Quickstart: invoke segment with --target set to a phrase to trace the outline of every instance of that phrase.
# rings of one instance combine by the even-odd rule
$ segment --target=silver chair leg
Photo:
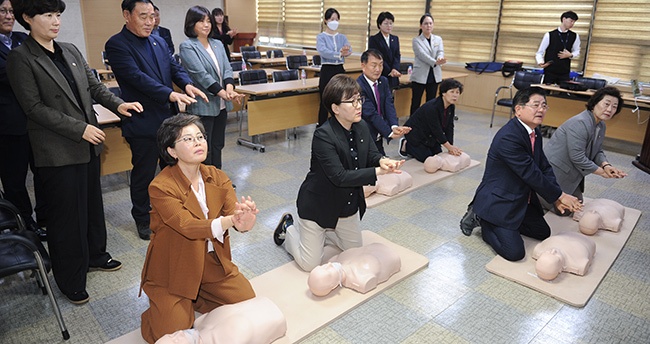
[[[40,278],[44,283],[48,295],[54,312],[56,317],[64,340],[68,340],[70,337],[69,333],[65,325],[60,309],[56,300],[52,292],[44,262],[39,252],[35,251],[34,253],[39,269]]]

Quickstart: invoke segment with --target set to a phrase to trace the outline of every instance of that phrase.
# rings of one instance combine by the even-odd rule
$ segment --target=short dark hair
[[[522,106],[527,104],[530,99],[532,95],[542,95],[546,100],[546,91],[539,87],[528,87],[530,88],[525,88],[518,91],[513,98],[512,109],[514,111],[516,106]]]
[[[160,9],[155,5],[153,5],[154,9],[154,11],[160,11]]]
[[[165,119],[157,131],[157,142],[161,156],[166,163],[170,165],[174,165],[178,162],[176,158],[174,158],[168,153],[167,148],[174,148],[177,140],[179,141],[183,128],[193,124],[197,126],[203,135],[205,136],[205,129],[199,116],[182,113],[176,115]]]
[[[207,37],[212,36],[212,32],[215,28],[216,24],[213,17],[210,12],[206,7],[200,6],[194,6],[189,8],[186,14],[184,26],[184,32],[187,37],[196,39],[197,35],[194,29],[196,23],[202,21],[206,17],[210,19],[211,25],[211,30]]]
[[[567,11],[563,13],[562,12],[561,18],[561,22],[564,18],[568,18],[573,20],[576,21],[578,20],[578,15],[573,11]]]
[[[123,0],[121,4],[122,11],[126,10],[130,12],[132,12],[136,5],[136,3],[141,2],[146,4],[150,4],[156,8],[155,4],[150,0]]]
[[[55,12],[63,13],[66,7],[65,3],[61,0],[10,0],[13,8],[15,20],[19,22],[26,30],[31,30],[31,26],[24,20],[23,15],[24,14],[28,17],[32,18],[37,15],[46,13]]]
[[[420,20],[419,22],[421,26],[423,22],[427,17],[430,17],[434,22],[434,20],[433,16],[429,13],[425,13],[425,14],[421,16]],[[422,29],[419,29],[419,31],[418,35],[422,34]]]
[[[595,107],[604,97],[608,95],[617,98],[618,102],[618,105],[614,115],[617,115],[622,109],[623,105],[623,101],[621,93],[616,87],[611,86],[607,86],[597,90],[591,97],[588,101],[586,105],[587,110],[592,111]]]
[[[352,78],[344,74],[337,74],[328,83],[323,91],[322,102],[330,114],[334,116],[332,109],[332,104],[340,105],[342,100],[350,98],[356,94],[360,94],[361,90],[359,84]]]
[[[338,19],[339,19],[340,21],[341,17],[338,11],[334,8],[328,8],[325,12],[324,16],[324,20],[329,20],[332,16],[333,14],[337,14]]]
[[[450,79],[444,79],[441,83],[439,88],[440,90],[440,95],[441,95],[445,93],[450,90],[458,88],[460,93],[462,94],[463,90],[463,84],[457,80],[452,78],[448,78]]]
[[[369,49],[363,52],[360,59],[361,63],[367,63],[370,56],[372,56],[380,60],[383,60],[383,57],[380,51],[376,49],[372,48]]]
[[[215,16],[222,15],[226,16],[225,15],[224,11],[220,8],[214,8],[212,11],[212,15]]]
[[[378,16],[376,21],[378,29],[381,25],[386,19],[390,20],[394,22],[395,21],[394,17],[392,13],[385,11],[387,12],[381,12]]]

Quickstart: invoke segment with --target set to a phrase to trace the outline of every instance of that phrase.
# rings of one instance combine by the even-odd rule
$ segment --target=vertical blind
[[[650,81],[650,0],[598,0],[585,74],[589,76],[598,73],[610,76],[614,76],[624,79],[637,79],[641,81]]]
[[[544,33],[554,30],[561,25],[560,17],[563,12],[575,11],[579,18],[572,29],[581,37],[581,57],[572,60],[571,66],[572,70],[582,70],[594,2],[594,0],[544,0],[543,2],[522,0],[503,0],[503,5],[497,43],[496,56],[496,61],[516,60],[523,61],[525,65],[536,66],[535,56]]]
[[[495,33],[497,28],[500,0],[431,0],[430,12],[434,18],[434,34],[441,36],[443,40],[445,55],[448,61],[470,62],[475,61],[485,61],[490,60],[494,50]]]
[[[579,18],[572,30],[581,36],[581,57],[572,60],[572,70],[584,71],[588,77],[596,73],[627,79],[650,81],[650,0],[546,0],[542,2],[524,0],[257,0],[258,36],[283,37],[288,45],[315,47],[315,37],[322,29],[322,21],[325,9],[335,7],[341,15],[340,31],[347,36],[355,52],[361,52],[367,48],[367,36],[377,33],[376,18],[381,11],[389,11],[396,17],[392,33],[400,37],[402,58],[413,58],[411,42],[418,32],[420,18],[428,6],[435,20],[434,33],[443,37],[446,57],[450,63],[494,60],[498,61],[519,60],[528,66],[536,66],[535,55],[543,35],[559,26],[561,13],[571,10],[577,13]]]
[[[372,0],[371,3],[369,34],[374,35],[379,31],[376,24],[377,16],[382,12],[387,11],[391,13],[395,18],[392,34],[398,36],[400,41],[400,51],[403,58],[413,58],[414,54],[412,50],[412,39],[418,34],[420,17],[425,13],[426,1],[420,0],[403,0],[399,1],[393,0]]]

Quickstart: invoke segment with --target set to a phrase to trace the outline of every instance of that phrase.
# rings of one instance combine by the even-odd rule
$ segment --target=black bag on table
[[[506,77],[510,77],[515,74],[515,72],[522,70],[523,62],[520,61],[510,60],[503,63],[503,66],[501,70],[503,76]]]

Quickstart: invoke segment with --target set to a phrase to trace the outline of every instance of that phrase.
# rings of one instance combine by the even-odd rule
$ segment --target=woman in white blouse
[[[410,114],[413,114],[420,106],[423,93],[426,89],[426,102],[435,98],[439,83],[442,81],[442,71],[440,66],[446,62],[442,38],[432,34],[434,25],[434,20],[431,14],[425,13],[420,20],[420,27],[419,36],[413,38],[412,44],[415,57],[412,74],[410,79],[412,84],[412,98]]]

